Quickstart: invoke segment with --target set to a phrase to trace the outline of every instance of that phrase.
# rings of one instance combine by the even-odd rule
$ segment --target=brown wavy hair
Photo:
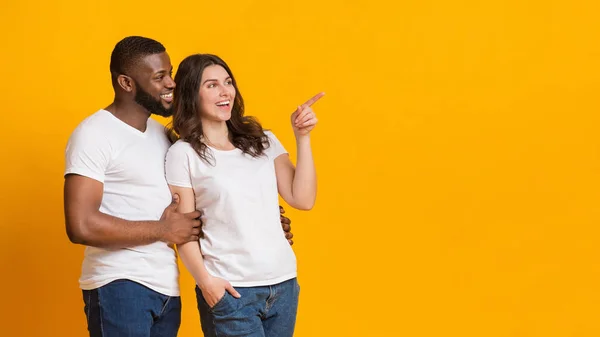
[[[174,93],[173,114],[173,119],[168,131],[170,137],[172,141],[179,138],[191,144],[192,148],[196,151],[202,160],[209,164],[214,158],[208,147],[202,140],[204,135],[200,115],[200,101],[199,90],[204,69],[215,64],[223,67],[231,78],[236,94],[232,108],[231,117],[226,123],[229,133],[229,139],[236,148],[253,157],[261,157],[269,146],[268,138],[258,120],[251,116],[244,116],[244,102],[234,77],[228,65],[218,56],[210,54],[196,54],[187,57],[180,63],[175,78],[176,85]]]

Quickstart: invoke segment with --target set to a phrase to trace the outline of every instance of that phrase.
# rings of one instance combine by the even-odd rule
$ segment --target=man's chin
[[[156,104],[152,106],[145,106],[145,107],[151,114],[167,118],[172,116],[172,110],[171,106],[166,107],[164,104]]]
[[[165,110],[157,111],[152,112],[152,114],[157,115],[162,117],[167,118],[172,116],[172,112],[170,108],[169,110]]]
[[[163,109],[159,110],[161,111],[157,111],[157,114],[163,117],[171,117],[173,113],[172,108],[172,103],[167,103],[166,105],[163,101],[161,104],[161,105]]]
[[[135,97],[135,101],[136,103],[146,109],[151,114],[164,117],[168,117],[172,116],[172,103],[168,103],[161,100],[156,100],[149,95],[145,94],[141,94]]]

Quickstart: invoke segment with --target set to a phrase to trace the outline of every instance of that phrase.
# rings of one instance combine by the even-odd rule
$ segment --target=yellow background
[[[319,179],[318,205],[309,213],[287,210],[293,221],[302,290],[296,336],[546,336],[600,336],[600,253],[598,248],[600,211],[600,114],[600,9],[597,1],[452,0],[289,1],[26,1],[4,1],[0,4],[2,124],[0,275],[0,336],[85,336],[83,304],[77,282],[83,249],[68,242],[64,229],[62,195],[65,144],[71,131],[83,118],[112,102],[108,67],[111,48],[124,36],[137,34],[155,38],[166,45],[174,66],[190,53],[209,52],[222,56],[232,67],[248,105],[246,110],[274,130],[293,155],[295,148],[288,117],[294,107],[321,90],[328,94],[314,107],[321,121],[313,136]],[[182,269],[183,321],[179,336],[201,336],[191,277]]]

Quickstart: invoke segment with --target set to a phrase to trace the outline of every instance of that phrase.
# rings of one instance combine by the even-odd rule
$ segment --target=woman
[[[204,212],[203,239],[178,246],[178,251],[184,264],[197,282],[196,292],[204,336],[292,336],[295,324],[299,290],[296,278],[296,261],[294,253],[281,231],[278,201],[278,192],[291,207],[308,211],[314,206],[316,195],[316,174],[310,144],[310,133],[317,123],[317,119],[310,106],[323,96],[322,92],[295,110],[291,118],[297,145],[297,168],[293,165],[285,150],[273,133],[264,130],[254,118],[244,115],[244,104],[233,75],[226,63],[216,55],[198,54],[187,57],[180,65],[175,78],[176,86],[173,112],[173,130],[181,137],[169,150],[166,160],[166,176],[172,191],[180,196],[179,211],[184,213],[198,209]]]

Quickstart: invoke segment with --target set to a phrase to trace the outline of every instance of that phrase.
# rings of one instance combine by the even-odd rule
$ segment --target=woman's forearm
[[[205,267],[199,244],[198,242],[190,242],[177,246],[178,252],[180,257],[186,268],[190,273],[193,277],[197,284],[200,286],[203,282],[209,275]]]
[[[292,186],[292,193],[295,206],[300,209],[307,210],[311,209],[315,205],[317,184],[316,172],[309,135],[303,135],[296,138],[297,150],[297,161]]]

